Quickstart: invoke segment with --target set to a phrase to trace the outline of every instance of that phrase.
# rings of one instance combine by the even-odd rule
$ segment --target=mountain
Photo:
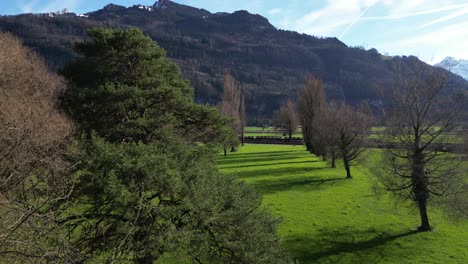
[[[456,60],[455,58],[451,57],[447,57],[439,63],[435,64],[434,66],[446,69],[447,70],[462,77],[467,80],[468,80],[468,60]]]
[[[110,4],[99,10],[81,15],[71,13],[27,14],[0,17],[0,30],[11,32],[23,39],[25,45],[29,46],[43,56],[53,69],[58,69],[75,57],[72,47],[75,42],[87,39],[86,30],[92,27],[106,27],[117,28],[138,27],[165,49],[169,58],[178,64],[181,68],[183,76],[189,80],[195,88],[197,101],[214,104],[218,101],[222,88],[223,74],[230,73],[239,81],[246,92],[247,113],[251,122],[265,118],[269,118],[281,103],[301,89],[307,76],[313,74],[324,81],[327,98],[334,100],[344,100],[351,104],[358,104],[364,99],[375,105],[380,103],[380,90],[393,88],[396,74],[394,65],[414,62],[423,67],[432,67],[414,57],[392,57],[384,56],[374,49],[366,50],[359,47],[349,47],[335,38],[323,38],[277,29],[264,17],[241,10],[233,13],[211,13],[206,10],[179,4],[169,0],[161,0],[150,6],[136,5],[128,7]],[[452,90],[467,91],[468,82],[457,75],[448,73],[448,83]]]

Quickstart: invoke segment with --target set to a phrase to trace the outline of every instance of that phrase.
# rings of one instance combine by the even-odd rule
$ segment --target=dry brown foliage
[[[309,76],[306,80],[303,88],[299,94],[297,105],[298,112],[302,129],[303,139],[308,151],[312,153],[320,155],[319,151],[315,145],[313,139],[315,132],[314,124],[316,119],[320,113],[321,109],[326,101],[325,94],[322,81],[318,79],[313,76]]]
[[[232,128],[237,134],[240,130],[241,126],[241,110],[240,112],[241,106],[241,90],[235,79],[230,75],[224,75],[224,88],[223,92],[219,106],[220,111],[225,115],[233,118],[234,122],[232,124]]]
[[[58,75],[50,72],[43,60],[31,51],[24,48],[19,40],[10,34],[0,33],[0,258],[12,262],[49,262],[63,257],[68,254],[63,251],[62,234],[55,223],[54,218],[57,213],[55,206],[58,202],[66,198],[71,189],[70,181],[61,173],[69,166],[62,158],[66,144],[73,133],[73,123],[57,109],[58,97],[64,89],[63,81]],[[56,240],[54,245],[49,242],[51,238]]]
[[[294,134],[299,124],[299,121],[296,104],[290,99],[281,105],[280,109],[275,113],[275,125],[277,129],[286,134],[288,134],[290,140],[292,138],[292,134]]]

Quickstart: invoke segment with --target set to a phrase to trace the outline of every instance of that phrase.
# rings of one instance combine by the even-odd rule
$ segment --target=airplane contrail
[[[455,19],[461,16],[468,14],[468,8],[465,8],[458,11],[452,13],[448,15],[431,21],[421,26],[421,28],[424,28],[437,24],[450,20]]]
[[[468,3],[464,3],[462,4],[458,4],[446,6],[443,6],[439,8],[437,8],[426,10],[410,13],[394,15],[382,16],[378,16],[360,18],[363,20],[395,20],[399,19],[412,17],[431,14],[447,11],[449,11],[455,9],[463,8],[468,6]]]
[[[343,31],[339,37],[339,38],[343,38],[342,37],[356,22],[370,9],[372,5],[369,5],[353,22],[348,25],[348,27]]]

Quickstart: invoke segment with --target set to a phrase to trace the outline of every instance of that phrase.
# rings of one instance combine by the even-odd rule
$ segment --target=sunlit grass
[[[468,222],[450,220],[440,211],[433,207],[429,208],[429,216],[435,231],[428,233],[419,233],[413,232],[419,223],[418,212],[411,203],[397,203],[394,197],[376,187],[375,178],[372,174],[380,162],[377,149],[370,151],[362,165],[352,168],[354,179],[345,180],[345,172],[343,168],[332,169],[324,162],[306,152],[302,146],[246,145],[237,153],[229,153],[227,157],[220,156],[218,160],[219,167],[223,173],[233,175],[250,184],[263,194],[264,204],[276,215],[283,219],[279,229],[283,245],[294,258],[304,263],[468,263]]]

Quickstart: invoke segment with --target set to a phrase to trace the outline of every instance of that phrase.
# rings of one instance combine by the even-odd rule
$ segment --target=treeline
[[[194,90],[181,77],[177,66],[166,59],[165,52],[138,29],[121,30],[95,29],[89,32],[90,41],[76,43],[77,59],[60,71],[61,77],[49,71],[41,59],[9,34],[0,34],[0,255],[1,261],[28,263],[150,263],[165,257],[182,259],[199,263],[288,263],[288,257],[280,247],[276,229],[278,220],[261,207],[261,197],[248,186],[218,172],[215,163],[215,156],[228,139],[234,138],[229,121],[216,108],[194,103]]]

